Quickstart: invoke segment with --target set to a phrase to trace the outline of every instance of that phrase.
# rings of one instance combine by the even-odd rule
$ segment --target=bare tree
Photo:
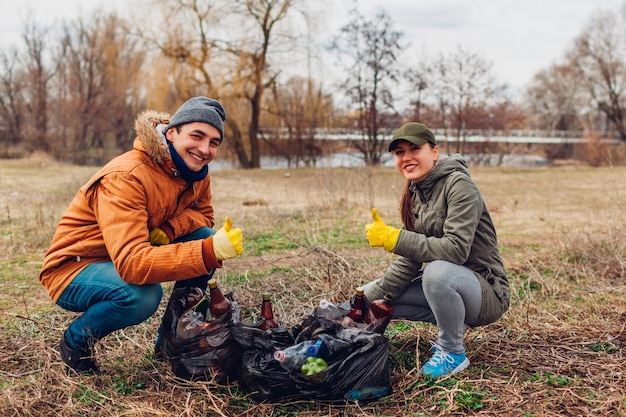
[[[51,52],[46,49],[46,41],[47,29],[39,27],[33,22],[26,23],[23,38],[27,47],[26,62],[26,78],[25,101],[29,126],[25,138],[33,148],[47,152],[50,148],[50,143],[48,139],[48,120],[49,84],[56,70],[53,64],[46,63],[46,53]]]
[[[347,74],[343,87],[351,102],[356,108],[359,117],[358,127],[363,136],[363,141],[354,143],[368,165],[379,165],[384,151],[384,139],[378,135],[382,126],[381,117],[385,109],[393,109],[393,97],[391,86],[398,81],[399,71],[397,64],[398,55],[402,49],[400,42],[403,32],[393,31],[391,17],[383,9],[370,21],[355,8],[350,11],[352,19],[348,24],[342,27],[340,33],[333,41],[332,48],[342,59],[342,66]]]
[[[329,127],[334,109],[331,95],[326,93],[310,78],[298,77],[292,77],[285,85],[272,89],[274,100],[271,110],[273,117],[267,119],[263,126],[269,126],[272,121],[275,130],[281,132],[280,146],[274,147],[275,152],[287,158],[290,164],[293,158],[296,168],[301,162],[306,166],[315,166],[317,160],[323,153],[322,144],[315,137],[321,129]],[[273,146],[273,142],[268,142],[269,146]]]
[[[588,27],[576,40],[573,50],[568,55],[569,61],[578,83],[585,87],[591,101],[617,131],[621,140],[626,142],[625,110],[626,106],[626,62],[623,58],[626,54],[626,33],[624,29],[626,22],[626,6],[619,16],[610,12],[600,12],[592,18]]]
[[[94,127],[94,133],[97,138],[112,136],[112,144],[121,151],[130,150],[134,136],[133,122],[138,111],[145,108],[145,90],[150,85],[146,83],[144,66],[152,64],[147,59],[148,55],[144,44],[141,40],[130,33],[129,27],[130,23],[114,13],[108,13],[101,19],[98,31],[98,42],[101,54],[101,71],[103,75],[103,83],[105,88],[101,96],[101,102],[104,112],[101,116],[97,118]]]
[[[49,112],[56,122],[55,129],[51,129],[55,146],[52,150],[58,158],[81,164],[102,162],[110,157],[106,152],[107,148],[117,153],[131,148],[132,122],[140,106],[140,93],[143,89],[142,70],[145,54],[136,39],[132,38],[125,27],[126,23],[114,14],[106,14],[98,10],[87,18],[80,17],[65,26],[62,42],[63,58],[59,60],[58,75],[55,79],[55,106]]]
[[[541,71],[534,76],[525,94],[528,111],[531,116],[529,122],[533,128],[548,130],[577,130],[582,129],[581,121],[578,114],[577,93],[580,89],[570,67],[566,65],[553,65],[549,69]]]
[[[425,94],[431,82],[432,74],[432,70],[428,64],[429,60],[425,57],[423,57],[416,66],[413,66],[404,71],[404,78],[409,82],[409,89],[411,96],[411,104],[413,107],[410,116],[411,119],[415,121],[422,121]]]
[[[97,118],[104,116],[104,109],[101,103],[101,97],[105,89],[104,75],[102,68],[101,54],[97,31],[100,25],[100,16],[92,20],[77,19],[72,27],[65,26],[65,33],[62,43],[64,51],[63,58],[60,62],[59,95],[63,100],[59,102],[57,115],[62,125],[67,128],[62,134],[58,135],[57,148],[53,150],[60,159],[64,156],[77,164],[86,164],[88,150],[95,145],[101,145],[98,138],[94,137],[94,128]]]
[[[491,70],[492,64],[481,56],[459,46],[455,51],[447,55],[442,54],[435,61],[433,65],[433,82],[429,88],[432,96],[436,98],[440,111],[444,128],[449,128],[456,132],[456,152],[463,152],[466,130],[472,128],[471,123],[475,118],[471,114],[478,109],[486,109],[493,100],[505,91],[506,86],[498,84]]]
[[[12,48],[11,50],[0,53],[0,143],[4,144],[4,149],[0,154],[5,157],[8,156],[9,148],[12,146],[19,145],[23,139],[23,127],[24,119],[23,114],[25,109],[23,96],[25,85],[24,75],[19,66],[18,50]]]
[[[235,42],[228,49],[232,56],[237,57],[236,75],[233,79],[233,92],[237,95],[246,100],[249,106],[249,112],[247,144],[237,142],[237,137],[233,138],[235,142],[235,148],[240,165],[245,168],[260,168],[260,156],[259,135],[261,115],[266,91],[274,86],[281,71],[271,65],[270,57],[274,49],[281,45],[286,49],[293,40],[292,36],[278,37],[280,30],[279,24],[290,16],[290,12],[295,10],[299,0],[236,0],[237,10],[245,20],[250,22],[249,36],[245,39]]]
[[[183,71],[187,75],[185,84],[171,78],[170,82],[185,89],[176,91],[178,98],[172,107],[193,94],[203,94],[222,100],[226,105],[229,115],[226,122],[229,140],[225,145],[233,150],[241,166],[245,168],[260,168],[260,156],[259,131],[266,91],[274,86],[280,71],[271,66],[271,55],[281,48],[281,52],[289,48],[297,34],[291,36],[280,26],[294,13],[298,0],[156,0],[162,6],[163,20],[166,24],[161,27],[163,33],[143,34],[149,39],[168,57],[191,71]]]

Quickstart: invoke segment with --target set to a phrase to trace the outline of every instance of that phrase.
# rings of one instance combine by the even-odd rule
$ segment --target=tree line
[[[32,20],[24,22],[21,43],[0,51],[0,157],[16,157],[39,151],[65,162],[80,164],[100,164],[116,154],[132,148],[134,118],[146,108],[172,112],[190,96],[205,95],[222,101],[228,113],[224,154],[244,168],[259,168],[263,153],[286,157],[296,165],[313,165],[325,150],[316,134],[319,130],[343,128],[361,135],[352,145],[368,165],[380,164],[390,132],[406,120],[422,121],[456,138],[444,151],[465,152],[464,138],[469,130],[553,129],[583,131],[591,138],[602,138],[612,134],[626,144],[624,117],[626,86],[626,6],[619,11],[599,10],[556,63],[536,74],[521,96],[514,96],[507,85],[498,81],[487,58],[464,48],[433,56],[421,56],[417,63],[407,65],[403,55],[420,48],[407,43],[384,8],[368,17],[355,8],[350,11],[346,22],[325,46],[315,35],[326,16],[317,9],[325,4],[291,0],[155,0],[138,15],[131,17],[101,10],[62,23],[61,27],[47,27]],[[339,83],[329,83],[320,76],[320,68],[336,72]],[[279,130],[286,133],[286,139],[272,140],[272,132]],[[332,61],[321,58],[321,49],[331,51]]]

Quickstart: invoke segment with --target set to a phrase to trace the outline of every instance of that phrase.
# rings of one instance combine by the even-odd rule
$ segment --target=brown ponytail
[[[402,195],[400,202],[400,213],[403,224],[405,228],[410,231],[414,231],[413,223],[412,206],[412,197],[410,189],[411,180],[407,180]]]

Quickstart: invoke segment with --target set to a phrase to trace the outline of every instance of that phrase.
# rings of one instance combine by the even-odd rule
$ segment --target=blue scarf
[[[208,173],[208,165],[205,165],[200,171],[196,172],[189,169],[182,158],[175,149],[172,143],[168,141],[168,145],[170,154],[173,161],[179,173],[182,178],[189,182],[196,182],[205,179]]]

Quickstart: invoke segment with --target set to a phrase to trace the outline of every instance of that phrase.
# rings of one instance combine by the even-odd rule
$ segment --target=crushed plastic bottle
[[[327,360],[327,362],[337,359],[337,355],[348,350],[352,349],[352,345],[349,341],[339,338],[335,338],[322,334],[307,350],[307,355],[313,357],[323,358]]]
[[[317,308],[317,316],[332,320],[338,320],[340,321],[343,317],[341,310],[334,304],[325,299],[321,299]]]
[[[207,327],[209,323],[205,322],[203,319],[202,313],[191,310],[186,310],[180,318],[177,324],[176,329],[176,336],[185,339],[194,337],[198,335],[203,329]]]
[[[307,350],[309,346],[313,345],[313,341],[307,340],[300,343],[281,350],[277,350],[274,354],[274,359],[278,361],[285,370],[293,372],[301,372],[301,367],[305,364],[308,357]]]
[[[325,343],[323,339],[318,339],[314,344],[310,345],[307,349],[307,355],[311,357],[323,358],[328,356],[328,347],[326,343]]]

